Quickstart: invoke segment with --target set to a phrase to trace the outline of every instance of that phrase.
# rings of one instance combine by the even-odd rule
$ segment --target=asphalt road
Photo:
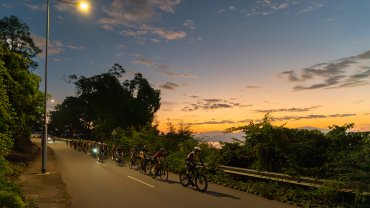
[[[293,206],[232,189],[213,184],[209,184],[208,189],[205,193],[198,192],[195,188],[189,187],[182,187],[179,182],[178,175],[170,174],[167,182],[160,181],[159,179],[154,179],[128,167],[118,167],[110,160],[102,164],[97,163],[96,159],[67,147],[65,143],[60,142],[53,144],[47,144],[54,150],[58,163],[58,169],[60,170],[62,178],[67,187],[67,190],[72,199],[73,207],[80,208],[119,208],[123,207],[142,208],[194,208],[198,207],[203,208],[217,208],[221,207],[234,208],[268,208],[293,207]]]

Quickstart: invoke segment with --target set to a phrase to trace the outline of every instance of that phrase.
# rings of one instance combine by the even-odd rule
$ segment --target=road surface
[[[97,163],[96,159],[72,149],[62,142],[47,144],[54,150],[58,163],[58,168],[61,173],[62,179],[66,185],[67,191],[72,199],[73,207],[80,208],[119,208],[123,207],[142,208],[217,208],[225,207],[230,208],[287,208],[293,206],[276,201],[270,200],[254,195],[213,184],[209,184],[208,189],[205,193],[198,192],[193,187],[182,187],[178,180],[178,176],[174,174],[170,174],[167,182],[154,179],[128,167],[117,167],[110,159],[103,164]]]

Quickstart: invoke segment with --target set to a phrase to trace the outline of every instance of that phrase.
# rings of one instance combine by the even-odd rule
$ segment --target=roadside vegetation
[[[31,59],[41,52],[41,51],[34,43],[30,35],[29,29],[27,25],[14,16],[0,18],[0,203],[1,207],[25,207],[25,202],[23,200],[21,188],[16,185],[15,180],[21,166],[25,163],[32,159],[32,155],[37,151],[30,141],[32,129],[41,117],[42,101],[42,94],[39,90],[40,77],[34,74],[33,71],[38,64]]]

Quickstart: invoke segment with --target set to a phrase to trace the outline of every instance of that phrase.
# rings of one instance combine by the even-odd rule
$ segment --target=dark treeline
[[[139,128],[150,125],[153,121],[155,114],[160,107],[160,91],[153,89],[148,81],[138,72],[132,80],[127,80],[122,83],[119,81],[125,71],[121,65],[115,64],[108,72],[90,77],[71,75],[70,79],[76,86],[76,97],[68,97],[60,104],[55,107],[55,111],[50,112],[50,121],[49,130],[51,134],[58,136],[73,138],[80,138],[98,140],[102,140],[111,134],[114,129]]]

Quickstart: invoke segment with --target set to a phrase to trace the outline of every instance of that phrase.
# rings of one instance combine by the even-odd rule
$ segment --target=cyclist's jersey
[[[155,152],[154,158],[158,158],[166,156],[160,151],[159,150],[156,154]]]
[[[187,156],[185,160],[189,162],[194,162],[195,158],[195,152],[193,151],[191,152],[187,155]]]
[[[146,152],[143,150],[141,150],[139,154],[139,156],[143,159],[145,159]]]

